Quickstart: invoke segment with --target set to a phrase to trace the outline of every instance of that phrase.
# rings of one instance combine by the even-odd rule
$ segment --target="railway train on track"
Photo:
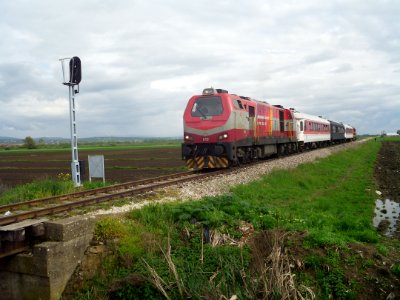
[[[201,95],[195,95],[191,97],[185,109],[183,118],[184,124],[184,141],[182,145],[182,157],[189,169],[225,168],[274,155],[280,155],[300,152],[306,149],[316,148],[356,140],[356,129],[352,126],[323,118],[299,112],[292,108],[285,108],[280,105],[275,105],[230,93],[224,89],[205,88]]]

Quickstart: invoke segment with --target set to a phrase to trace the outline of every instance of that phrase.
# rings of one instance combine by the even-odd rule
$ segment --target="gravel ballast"
[[[241,184],[245,184],[258,179],[274,170],[283,169],[295,169],[299,164],[309,163],[328,156],[336,152],[346,149],[355,147],[368,139],[364,139],[355,142],[343,144],[326,148],[318,149],[277,159],[267,160],[263,163],[242,167],[229,174],[224,174],[206,179],[182,184],[164,189],[165,194],[175,196],[170,196],[162,197],[157,200],[145,200],[137,202],[119,207],[114,207],[104,210],[99,210],[89,213],[93,215],[114,214],[127,212],[133,209],[138,209],[151,203],[162,203],[175,201],[179,200],[184,201],[201,199],[206,196],[214,196],[226,193],[234,186]]]

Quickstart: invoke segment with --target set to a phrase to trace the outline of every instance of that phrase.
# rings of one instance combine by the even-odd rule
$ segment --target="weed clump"
[[[21,185],[7,190],[1,195],[0,200],[0,205],[19,202],[52,196],[69,193],[75,190],[72,181],[46,179],[44,180],[39,180],[26,184]]]

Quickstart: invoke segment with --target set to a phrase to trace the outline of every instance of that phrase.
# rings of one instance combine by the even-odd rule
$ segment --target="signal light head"
[[[80,83],[82,78],[81,65],[81,61],[79,57],[75,56],[74,57],[70,59],[69,65],[70,71],[70,84],[75,85]]]

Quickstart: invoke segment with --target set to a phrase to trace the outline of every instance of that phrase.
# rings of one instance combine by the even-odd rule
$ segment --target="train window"
[[[198,117],[217,116],[222,114],[223,113],[223,109],[221,97],[217,96],[212,96],[210,97],[201,97],[197,98],[192,108],[191,115],[194,117]]]
[[[255,117],[255,108],[253,106],[249,106],[249,117]]]
[[[235,108],[238,109],[243,109],[243,106],[240,100],[232,100],[232,102]]]
[[[304,127],[303,129],[303,121],[301,121],[300,124],[300,131],[303,131]]]
[[[279,119],[280,131],[283,132],[285,131],[284,126],[284,112],[285,111],[281,110],[279,112]]]

